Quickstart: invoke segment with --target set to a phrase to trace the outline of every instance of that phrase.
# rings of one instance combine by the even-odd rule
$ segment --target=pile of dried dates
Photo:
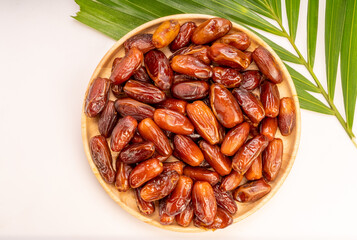
[[[230,21],[222,18],[211,18],[198,26],[193,22],[187,22],[181,25],[176,20],[164,21],[153,34],[140,34],[130,38],[124,43],[125,56],[115,59],[109,79],[98,77],[92,82],[86,98],[85,113],[88,117],[97,118],[100,135],[90,138],[90,148],[92,159],[102,177],[108,184],[112,184],[120,191],[134,190],[138,210],[145,215],[151,215],[159,207],[160,223],[164,225],[176,223],[184,227],[189,226],[192,220],[195,226],[210,229],[224,228],[232,223],[232,217],[237,211],[236,201],[244,203],[256,201],[271,191],[270,182],[276,179],[282,164],[283,140],[274,136],[278,128],[283,136],[291,134],[295,125],[295,107],[293,99],[289,97],[280,98],[277,84],[282,82],[282,74],[273,56],[261,45],[251,52],[247,50],[252,42],[245,32],[230,32],[232,25]],[[159,49],[168,46],[173,54],[168,57]],[[258,70],[246,70],[254,60]],[[110,89],[117,99],[113,101],[109,100]],[[112,161],[112,154],[118,155],[114,165]],[[168,159],[172,154],[175,158]]]

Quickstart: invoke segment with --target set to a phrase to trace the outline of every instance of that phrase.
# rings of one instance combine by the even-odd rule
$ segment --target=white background
[[[56,238],[101,239],[178,239],[182,238],[209,239],[223,238],[228,239],[299,239],[303,237],[327,239],[357,239],[357,151],[335,118],[302,110],[302,128],[300,148],[293,169],[278,193],[260,210],[246,219],[226,229],[214,232],[191,234],[176,233],[162,230],[139,221],[120,208],[104,191],[92,173],[83,151],[80,126],[81,108],[86,87],[94,69],[108,49],[114,44],[113,40],[71,18],[79,8],[72,0],[60,1],[10,1],[0,1],[0,191],[0,238],[33,238],[52,239]],[[323,34],[324,1],[320,1],[320,17],[315,71],[324,84],[325,74]],[[306,2],[302,1],[297,43],[302,52],[306,52]],[[340,83],[336,89],[336,103],[339,108],[343,108]],[[278,41],[282,46],[289,48],[289,43]],[[356,123],[353,131],[357,133]]]

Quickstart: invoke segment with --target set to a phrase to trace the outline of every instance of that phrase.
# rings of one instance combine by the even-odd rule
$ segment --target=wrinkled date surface
[[[124,192],[130,189],[129,180],[129,176],[132,170],[132,167],[129,165],[117,160],[116,164],[116,168],[115,187],[116,189],[121,192]]]
[[[155,108],[149,105],[140,102],[130,98],[124,98],[120,99],[117,99],[115,103],[115,108],[120,115],[124,117],[127,116],[131,116],[137,120],[138,121],[140,121],[146,118],[152,118],[154,114]]]
[[[174,170],[175,171],[179,174],[182,175],[183,173],[183,169],[185,164],[183,162],[179,161],[174,161],[176,162],[164,162],[163,165],[163,171],[170,171]]]
[[[105,107],[108,101],[108,95],[110,87],[110,82],[108,79],[97,77],[92,83],[89,89],[85,102],[85,112],[88,117],[96,117]]]
[[[280,131],[283,136],[287,136],[290,135],[293,130],[295,126],[296,122],[295,104],[292,98],[288,97],[285,97],[281,99],[280,104],[280,112],[278,118],[278,123]]]
[[[255,70],[250,70],[242,73],[242,81],[240,85],[240,87],[241,87],[247,90],[252,90],[258,87],[261,81],[261,77],[262,79],[260,72]]]
[[[101,135],[107,138],[111,135],[112,131],[116,124],[118,119],[118,115],[116,110],[114,106],[114,102],[109,100],[105,108],[102,112],[100,117],[98,121],[98,129]]]
[[[163,22],[155,31],[152,37],[152,41],[155,47],[158,48],[162,48],[169,45],[176,37],[179,33],[180,29],[180,26],[177,20],[170,20]]]
[[[242,108],[244,112],[249,118],[253,123],[258,123],[265,117],[265,113],[264,108],[262,104],[258,98],[252,93],[244,89],[241,89],[235,88],[232,93],[236,98],[239,104]]]
[[[118,160],[124,163],[131,164],[137,163],[147,159],[151,157],[154,153],[155,151],[155,147],[153,143],[151,142],[142,142],[140,143],[136,143],[128,145],[122,149],[122,150],[118,156]]]
[[[282,162],[283,150],[283,142],[280,138],[275,138],[275,139],[271,141],[263,153],[263,174],[267,181],[272,181],[276,178],[281,167]]]
[[[261,179],[255,181],[249,182],[240,186],[239,188],[234,191],[233,195],[234,199],[240,202],[253,202],[261,198],[270,192],[271,188],[272,187],[263,180],[265,179]]]
[[[190,43],[193,33],[197,26],[196,25],[194,22],[186,22],[181,26],[178,34],[175,39],[171,42],[170,46],[170,50],[173,52],[181,48],[186,46]]]
[[[130,116],[126,116],[118,121],[114,129],[113,130],[111,137],[111,147],[112,151],[116,152],[120,152],[125,146],[125,145],[129,143],[131,139],[134,135],[137,127],[137,122],[134,118]]]
[[[144,215],[150,215],[154,213],[155,209],[155,203],[153,202],[147,202],[142,199],[140,195],[140,188],[136,188],[135,190],[134,188],[135,194],[135,198],[138,210]]]
[[[205,98],[208,95],[209,91],[209,86],[207,82],[203,81],[185,81],[187,82],[182,82],[174,84],[171,89],[171,92],[174,97],[177,98],[185,100],[196,100]]]
[[[207,182],[203,181],[197,181],[194,185],[192,191],[192,200],[194,211],[195,216],[202,222],[207,225],[212,224],[216,215],[217,211],[217,205],[212,186]]]
[[[192,203],[191,201],[186,208],[180,213],[175,216],[175,219],[178,225],[185,227],[189,226],[193,218],[194,214]]]
[[[283,79],[282,76],[281,72],[278,66],[270,52],[260,45],[259,47],[255,49],[252,55],[253,59],[261,72],[271,81],[274,83],[281,83]]]
[[[153,34],[139,34],[130,38],[124,42],[124,46],[126,54],[131,48],[135,47],[139,50],[144,54],[149,51],[153,49],[155,49],[155,47],[152,41]]]
[[[267,81],[266,81],[261,85],[260,90],[260,99],[265,111],[265,115],[268,117],[274,118],[278,116],[279,112],[280,102],[280,95],[278,90],[277,85]]]
[[[184,115],[186,112],[186,110],[187,102],[183,100],[171,98],[169,98],[156,105],[157,108],[162,108],[171,110],[175,111]]]
[[[235,32],[237,33],[228,34],[222,37],[215,42],[217,42],[224,43],[232,46],[238,49],[243,51],[247,49],[250,46],[251,42],[249,37],[246,33],[242,32]]]
[[[167,198],[166,203],[166,213],[172,216],[182,212],[187,206],[191,200],[191,195],[193,183],[192,179],[186,176],[180,176],[177,184],[175,188]]]
[[[213,74],[212,78],[214,82],[221,84],[226,87],[229,88],[234,88],[240,86],[241,82],[243,78],[242,74],[239,71],[239,70],[232,68],[214,67],[213,70]]]
[[[176,135],[173,142],[175,150],[174,151],[176,156],[183,161],[188,164],[192,166],[199,166],[204,159],[203,153],[202,152],[198,146],[189,137],[181,135]]]
[[[156,109],[154,113],[154,120],[157,125],[161,128],[165,130],[167,130],[177,134],[188,135],[193,133],[194,131],[194,127],[187,117],[175,111],[170,110],[166,109]]]
[[[194,57],[195,57],[205,64],[208,65],[212,62],[211,61],[208,55],[209,47],[205,45],[192,45],[184,50],[181,54],[184,55],[191,55]]]
[[[219,182],[220,178],[219,174],[217,172],[204,168],[200,167],[196,167],[186,166],[184,169],[184,175],[188,176],[194,180],[195,181],[205,181],[213,185],[217,184]]]
[[[201,79],[207,79],[211,77],[212,75],[212,68],[208,65],[207,65],[197,58],[193,56],[189,55],[177,55],[172,59],[171,64],[172,69],[176,72],[183,74]]]
[[[141,66],[134,72],[133,77],[134,79],[140,81],[145,82],[149,82],[150,84],[151,80],[147,72],[145,67]]]
[[[206,224],[196,217],[195,219],[194,217],[194,225],[197,227],[203,227],[207,229],[221,229],[226,227],[232,224],[233,223],[233,219],[231,215],[225,210],[222,208],[218,207],[217,210],[217,212],[215,216],[212,224]]]
[[[146,69],[150,77],[155,83],[156,86],[163,90],[167,90],[171,87],[173,80],[173,72],[170,66],[169,60],[167,58],[164,53],[159,50],[152,50],[145,54],[145,56],[144,61]]]
[[[159,212],[160,224],[165,225],[169,225],[173,223],[175,219],[175,216],[171,216],[167,214],[165,210],[166,210],[166,197],[165,199],[161,199],[159,202]]]
[[[267,117],[263,119],[260,125],[260,134],[261,134],[267,137],[268,140],[270,141],[274,139],[278,126],[278,122],[277,118],[271,118]]]
[[[229,45],[222,43],[214,43],[210,48],[209,52],[209,56],[211,60],[218,64],[234,68],[242,69],[246,69],[250,64],[250,62],[247,56],[241,51]]]
[[[253,162],[250,167],[245,174],[245,178],[248,180],[257,180],[261,178],[262,178],[262,155],[259,155]]]
[[[229,156],[233,156],[244,143],[246,140],[249,134],[250,130],[250,125],[246,122],[244,122],[231,129],[226,135],[221,145],[221,152],[226,155]]]
[[[205,44],[213,41],[223,36],[229,32],[232,26],[232,24],[229,20],[221,18],[214,18],[207,20],[198,26],[195,30],[193,34],[191,39],[193,43],[198,44]]]
[[[243,178],[243,175],[238,173],[234,170],[232,170],[230,174],[224,177],[221,183],[220,188],[224,191],[229,191],[233,190],[238,187]]]
[[[218,186],[220,185],[215,185],[213,188],[215,197],[216,199],[217,205],[222,208],[229,212],[229,213],[233,215],[234,214],[237,212],[237,206],[235,202],[231,193],[232,192],[224,191]]]
[[[160,174],[163,170],[163,166],[161,162],[157,159],[153,158],[140,163],[132,170],[129,176],[129,182],[131,187],[133,188],[137,188],[144,184],[146,182],[154,178]]]
[[[144,103],[153,104],[161,102],[166,99],[166,97],[165,93],[160,90],[160,89],[149,83],[142,82],[133,80],[128,80],[130,81],[127,81],[124,87],[124,91],[128,96],[137,100]]]

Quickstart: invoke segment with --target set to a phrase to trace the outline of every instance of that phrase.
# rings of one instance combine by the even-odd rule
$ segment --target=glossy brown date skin
[[[169,61],[165,55],[164,53],[159,50],[152,50],[145,54],[144,62],[147,72],[152,80],[154,81],[156,86],[163,90],[167,90],[171,87],[173,80],[173,72],[170,65]]]
[[[267,181],[274,181],[277,176],[281,167],[283,154],[283,141],[278,138],[274,138],[276,139],[272,140],[264,151],[262,157],[263,155],[263,172],[264,176]]]
[[[248,141],[241,147],[233,158],[232,161],[232,166],[234,170],[243,175],[249,168],[254,160],[258,157],[267,146],[268,145],[268,141],[266,137],[262,135],[258,135]]]
[[[155,49],[155,47],[152,41],[153,34],[139,34],[130,38],[124,42],[125,53],[127,53],[131,48],[135,47],[139,50],[144,54],[153,49]]]
[[[108,96],[110,87],[110,83],[109,79],[97,77],[92,83],[87,94],[85,104],[85,114],[89,117],[96,117],[105,107],[108,101]]]
[[[175,171],[165,171],[167,172],[163,172],[159,175],[153,179],[147,182],[143,188],[141,189],[140,193],[143,200],[150,202],[162,199],[163,198],[170,194],[175,188],[178,182],[179,178],[179,174]]]
[[[262,154],[261,154],[254,160],[250,167],[245,174],[245,178],[248,180],[258,180],[258,179],[262,178]]]
[[[114,84],[118,85],[128,80],[141,65],[143,58],[143,54],[138,48],[134,47],[132,47],[119,63],[115,66],[113,71],[111,74],[110,79],[113,83]]]
[[[173,223],[175,219],[175,216],[171,216],[169,215],[165,212],[166,206],[166,197],[165,199],[161,199],[159,202],[159,216],[160,220],[159,220],[161,225],[169,225]]]
[[[243,79],[240,85],[243,88],[247,90],[252,90],[258,87],[262,79],[262,77],[259,71],[255,70],[250,70],[242,73]]]
[[[137,188],[144,184],[146,182],[154,178],[160,174],[163,170],[163,166],[161,162],[157,159],[154,158],[147,160],[140,163],[132,170],[129,176],[129,181],[131,188]]]
[[[163,156],[170,156],[172,153],[172,149],[170,145],[170,143],[168,139],[163,132],[159,127],[152,119],[148,118],[146,118],[140,122],[138,126],[138,130],[141,136],[148,141],[153,142],[155,146],[155,148],[158,153],[159,154]]]
[[[225,155],[229,156],[233,156],[244,143],[246,140],[249,134],[250,129],[250,125],[246,122],[244,122],[229,131],[226,135],[221,145],[221,152]]]
[[[140,121],[146,118],[152,118],[154,114],[155,108],[149,105],[140,102],[130,98],[122,98],[115,101],[115,107],[117,111],[120,115],[124,117],[127,116],[131,116],[137,120],[138,121]]]
[[[242,185],[237,189],[233,192],[233,196],[236,201],[243,202],[253,202],[263,197],[270,192],[271,188],[272,187],[263,180],[265,179],[261,179],[259,180],[253,181]]]
[[[144,140],[140,135],[138,131],[136,131],[132,139],[131,138],[131,143],[140,143],[144,142]]]
[[[155,104],[161,102],[166,99],[166,97],[165,93],[158,88],[153,85],[149,83],[142,82],[133,80],[128,80],[130,81],[127,81],[124,87],[124,92],[130,97],[144,103],[151,104]]]
[[[174,84],[171,89],[171,92],[173,97],[185,100],[196,100],[205,98],[208,95],[209,91],[209,85],[207,82],[203,81],[185,81],[187,82],[182,82]]]
[[[204,102],[200,101],[196,101],[190,104],[187,104],[186,111],[189,118],[195,127],[196,131],[207,141],[211,144],[214,145],[221,141],[220,125],[212,112],[208,106]]]
[[[274,118],[278,116],[279,112],[280,102],[280,96],[277,85],[272,83],[268,81],[265,81],[260,87],[260,99],[264,108],[265,112],[265,115],[268,117]]]
[[[116,110],[114,106],[114,102],[109,100],[106,106],[102,112],[100,117],[98,121],[98,128],[101,135],[107,138],[111,135],[112,131],[116,124],[118,119],[118,115]]]
[[[287,136],[290,135],[294,128],[296,123],[296,115],[295,104],[293,99],[289,97],[285,97],[280,100],[280,107],[278,119],[278,123],[280,131],[283,136]]]
[[[267,117],[263,119],[260,125],[260,134],[261,134],[267,137],[268,140],[271,141],[274,139],[278,126],[278,122],[277,118],[271,118]]]
[[[195,81],[199,80],[198,78],[182,74],[175,74],[174,77],[173,84],[179,83],[182,82],[191,81],[195,80]]]
[[[185,227],[189,226],[192,220],[194,215],[192,203],[190,202],[186,208],[180,213],[175,216],[175,221],[176,219],[177,224],[183,227]]]
[[[152,157],[155,151],[155,147],[153,143],[151,142],[144,142],[140,143],[136,143],[125,146],[118,156],[118,161],[120,161],[127,164],[132,164],[137,163],[150,158],[151,157]]]
[[[131,139],[134,135],[137,127],[137,122],[134,118],[130,116],[126,116],[126,117],[119,119],[119,120],[116,125],[112,132],[111,137],[111,150],[115,152],[120,152],[125,146],[125,145],[129,143]]]
[[[111,90],[113,94],[116,98],[122,98],[124,96],[123,87],[122,85],[117,85],[111,84]]]
[[[173,216],[178,214],[182,212],[187,206],[191,200],[191,195],[193,183],[192,179],[186,176],[181,175],[179,179],[177,184],[175,188],[167,198],[166,201],[166,213],[169,215]]]
[[[261,72],[272,82],[277,84],[282,82],[283,78],[282,79],[282,74],[274,58],[268,50],[261,46],[260,46],[254,50],[252,56],[256,64]]]
[[[98,171],[105,182],[109,183],[113,183],[115,179],[115,172],[112,166],[112,157],[106,140],[103,136],[99,135],[91,138],[89,144],[92,159],[98,170]]]
[[[252,54],[254,54],[250,51],[244,51],[245,54],[248,58],[250,63],[252,63],[253,59]]]
[[[195,181],[205,181],[211,184],[212,186],[218,183],[220,179],[220,177],[218,173],[214,171],[206,169],[207,168],[186,166],[184,169],[184,175],[185,175],[191,178]]]
[[[175,155],[180,159],[186,163],[192,166],[199,166],[204,159],[204,156],[202,152],[198,146],[189,137],[181,135],[175,135],[173,142],[175,150]]]
[[[172,58],[171,65],[172,69],[176,72],[183,74],[201,79],[207,79],[211,77],[212,77],[212,68],[208,65],[207,65],[197,58],[193,56],[189,55],[178,55]]]
[[[243,117],[242,112],[236,100],[230,91],[220,84],[212,84],[210,88],[210,102],[212,110],[215,115],[217,119],[223,126],[227,128],[231,128],[242,122],[243,122]]]
[[[249,118],[253,123],[258,123],[265,117],[265,113],[264,108],[262,104],[258,98],[252,93],[245,89],[235,88],[232,93],[236,98],[239,104],[244,112]]]
[[[171,43],[169,47],[172,52],[173,52],[181,48],[186,46],[190,43],[193,33],[197,26],[196,25],[194,22],[187,22],[182,25],[181,26],[178,34],[174,40]]]
[[[130,189],[129,181],[129,177],[131,170],[132,172],[132,167],[129,165],[117,160],[116,165],[116,171],[115,184],[114,184],[116,189],[121,192],[124,192]]]
[[[141,66],[134,72],[133,77],[134,79],[139,81],[146,82],[150,83],[151,81],[149,76],[147,72],[145,67]]]
[[[146,215],[151,215],[155,210],[155,203],[153,202],[147,202],[142,199],[140,195],[140,188],[135,188],[137,189],[134,189],[135,194],[135,198],[138,209],[139,210],[141,214]]]
[[[213,223],[208,225],[206,224],[205,224],[196,217],[195,217],[193,221],[195,226],[198,227],[202,227],[205,229],[221,229],[225,228],[233,223],[233,219],[231,215],[225,210],[219,207],[218,206],[216,215],[215,215]]]
[[[172,170],[176,171],[179,175],[182,175],[183,173],[183,169],[185,165],[183,162],[179,161],[174,161],[176,162],[164,162],[163,165],[163,172],[168,171],[172,171]]]
[[[238,187],[244,176],[243,175],[236,172],[237,171],[232,170],[231,173],[223,178],[221,184],[220,183],[220,188],[224,191],[229,191],[233,190]]]
[[[162,48],[168,46],[176,37],[179,33],[180,29],[180,25],[177,20],[168,20],[164,22],[155,30],[155,31],[152,37],[152,41],[155,47],[158,48]]]
[[[232,192],[224,191],[218,186],[220,185],[215,185],[214,187],[213,185],[213,189],[216,200],[218,206],[224,209],[233,215],[234,214],[237,212],[237,206],[235,202],[231,193]]]
[[[203,181],[197,181],[194,185],[192,191],[192,201],[195,215],[199,220],[208,225],[213,223],[215,215],[216,215],[217,211],[217,205],[212,186],[207,182]]]
[[[232,26],[232,24],[229,20],[221,18],[213,18],[207,20],[199,25],[195,30],[192,36],[191,41],[196,44],[205,44],[213,41],[227,34],[230,30]]]
[[[183,53],[182,51],[182,55],[192,55],[192,56],[197,58],[202,62],[207,65],[210,65],[211,61],[208,55],[209,50],[209,46],[205,45],[190,45]]]
[[[187,117],[186,117],[178,112],[167,109],[156,109],[154,113],[154,120],[157,125],[162,129],[170,131],[176,134],[187,135],[192,134],[194,131],[194,127]]]
[[[213,74],[212,78],[214,82],[221,84],[228,88],[234,88],[240,86],[241,82],[243,78],[242,74],[239,71],[239,70],[232,68],[225,68],[217,66],[213,68]]]
[[[171,98],[169,98],[156,105],[157,108],[162,108],[172,110],[177,112],[183,115],[187,112],[186,111],[187,102],[183,100]]]
[[[204,155],[204,158],[215,171],[222,176],[227,175],[231,172],[232,169],[231,164],[231,160],[227,157],[221,153],[219,146],[215,145],[212,145],[207,142],[203,140],[199,142],[199,145]]]
[[[251,43],[250,39],[246,33],[242,32],[237,32],[235,33],[228,34],[215,41],[217,42],[224,43],[232,46],[242,51],[246,50],[250,45]]]
[[[215,43],[210,47],[209,52],[209,56],[212,61],[220,65],[229,66],[227,67],[242,69],[246,69],[250,64],[250,62],[247,56],[241,51],[229,45],[222,43]]]
[[[112,73],[115,67],[122,59],[122,57],[118,57],[114,59],[112,65],[111,71]]]

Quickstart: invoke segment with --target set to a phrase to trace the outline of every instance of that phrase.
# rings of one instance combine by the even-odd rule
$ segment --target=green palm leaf
[[[323,114],[334,115],[334,112],[319,100],[307,92],[299,88],[297,88],[297,90],[300,106],[305,109],[312,111],[321,113]]]
[[[286,6],[286,12],[288,20],[289,29],[290,37],[295,41],[297,29],[298,21],[299,17],[300,1],[301,0],[285,0]]]
[[[310,81],[304,76],[289,66],[290,65],[285,64],[286,67],[289,72],[296,87],[296,88],[300,88],[301,90],[313,92],[317,93],[321,93],[320,89],[317,87]]]
[[[308,5],[307,26],[307,45],[308,63],[309,63],[311,67],[313,67],[315,58],[316,46],[317,34],[318,22],[318,18],[319,0],[309,0]]]

